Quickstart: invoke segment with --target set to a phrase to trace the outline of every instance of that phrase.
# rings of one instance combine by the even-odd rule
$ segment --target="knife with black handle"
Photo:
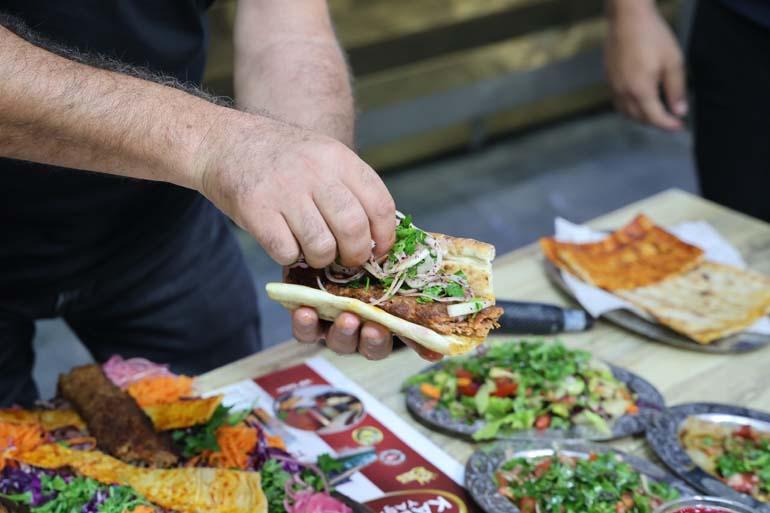
[[[498,321],[500,325],[492,334],[523,334],[544,335],[568,332],[577,332],[589,330],[593,325],[593,318],[586,312],[582,310],[562,307],[550,304],[501,300],[497,299],[495,305],[503,308],[504,312]]]

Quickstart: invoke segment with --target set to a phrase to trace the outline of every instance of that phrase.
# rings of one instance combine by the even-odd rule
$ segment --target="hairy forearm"
[[[280,3],[269,0],[240,0],[235,30],[235,91],[239,107],[251,111],[266,110],[281,119],[323,133],[352,147],[355,116],[354,102],[348,69],[343,52],[336,40],[324,3],[314,0],[300,6],[286,7],[289,3],[276,7]]]
[[[198,188],[199,175],[193,157],[205,141],[208,127],[233,111],[171,87],[76,62],[35,46],[5,28],[0,27],[0,125],[0,156],[131,177],[171,182],[185,187]]]
[[[647,13],[656,9],[656,4],[655,0],[607,0],[605,1],[607,15],[610,20],[614,20],[623,17],[633,17],[641,13]]]

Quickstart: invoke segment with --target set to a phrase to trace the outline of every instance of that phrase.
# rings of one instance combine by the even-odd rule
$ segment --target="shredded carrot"
[[[245,426],[222,426],[217,431],[217,441],[221,451],[212,453],[209,457],[209,462],[218,467],[223,468],[234,468],[245,469],[248,463],[248,456],[253,450],[258,442],[257,431],[253,428]]]
[[[91,448],[95,448],[97,443],[95,437],[86,436],[77,437],[71,438],[64,440],[69,447],[75,446],[86,445],[90,445]]]
[[[281,449],[286,450],[285,442],[280,436],[276,435],[272,435],[266,434],[266,442],[268,447],[273,448],[277,448]]]
[[[195,467],[199,465],[199,463],[205,459],[209,456],[209,452],[208,451],[204,451],[204,452],[193,457],[188,460],[185,464],[186,467]]]
[[[186,376],[157,376],[146,378],[131,384],[126,391],[135,399],[139,406],[144,407],[172,403],[183,397],[188,397],[192,395],[192,387],[193,379]]]
[[[129,513],[156,513],[155,509],[149,506],[143,505],[139,505],[132,509]]]
[[[639,413],[639,407],[634,403],[630,403],[626,409],[626,413],[627,413],[631,415],[635,415]]]
[[[421,393],[427,397],[438,400],[440,399],[441,393],[439,388],[431,384],[427,383],[422,383],[420,386]]]
[[[0,425],[0,471],[4,468],[6,463],[5,458],[12,455],[16,452],[21,452],[30,451],[35,449],[46,441],[46,436],[44,430],[39,425],[31,424],[15,424],[2,422]]]

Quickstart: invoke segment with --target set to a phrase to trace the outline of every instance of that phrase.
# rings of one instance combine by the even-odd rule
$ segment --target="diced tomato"
[[[633,497],[630,493],[626,493],[622,495],[621,499],[624,505],[629,509],[633,507],[634,503]]]
[[[545,430],[550,426],[551,422],[551,415],[540,415],[535,421],[535,428],[539,430]]]
[[[734,431],[734,435],[748,440],[755,440],[756,436],[754,431],[750,425],[744,425]]]
[[[458,368],[455,372],[455,376],[458,378],[463,378],[472,379],[473,377],[472,373],[466,369]]]
[[[519,508],[522,513],[536,513],[536,499],[532,497],[522,497],[519,502]]]
[[[539,478],[548,471],[551,466],[552,462],[551,458],[547,458],[536,465],[534,472],[534,477]]]
[[[457,389],[459,394],[463,396],[467,396],[472,397],[476,395],[480,387],[479,383],[471,382],[469,384],[460,386],[458,385]]]
[[[751,473],[738,473],[731,476],[727,479],[726,483],[735,490],[741,493],[751,493],[754,487],[758,482],[758,477]]]
[[[510,489],[506,486],[503,486],[498,489],[498,493],[499,493],[505,497],[512,499],[514,498],[514,496]]]
[[[589,456],[589,461],[596,461],[598,458],[598,454],[594,453],[591,453]]]
[[[577,397],[568,395],[567,395],[555,401],[555,402],[563,404],[570,406],[574,405],[577,401]]]
[[[469,385],[472,381],[472,379],[471,378],[463,377],[458,377],[456,381],[458,386],[465,386]]]
[[[637,415],[639,412],[639,408],[635,403],[631,403],[627,406],[626,411],[626,413],[630,415]]]
[[[499,397],[508,397],[516,394],[518,389],[518,384],[514,382],[508,378],[495,378],[496,391],[492,395]]]
[[[616,513],[625,513],[633,508],[634,504],[633,496],[629,494],[624,494],[621,498],[621,500],[616,503],[615,509]]]

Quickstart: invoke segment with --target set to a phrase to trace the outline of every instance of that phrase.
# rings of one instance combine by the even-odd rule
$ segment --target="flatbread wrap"
[[[333,321],[341,312],[351,312],[366,320],[380,323],[398,336],[408,338],[433,351],[446,355],[464,354],[483,342],[502,314],[502,308],[496,307],[492,283],[491,265],[495,255],[495,246],[474,240],[426,232],[413,225],[410,216],[400,216],[396,231],[396,242],[388,254],[378,259],[372,258],[360,268],[347,268],[335,263],[322,270],[312,269],[301,261],[290,269],[283,283],[269,283],[266,288],[269,297],[291,310],[304,306],[313,307],[321,319]]]

